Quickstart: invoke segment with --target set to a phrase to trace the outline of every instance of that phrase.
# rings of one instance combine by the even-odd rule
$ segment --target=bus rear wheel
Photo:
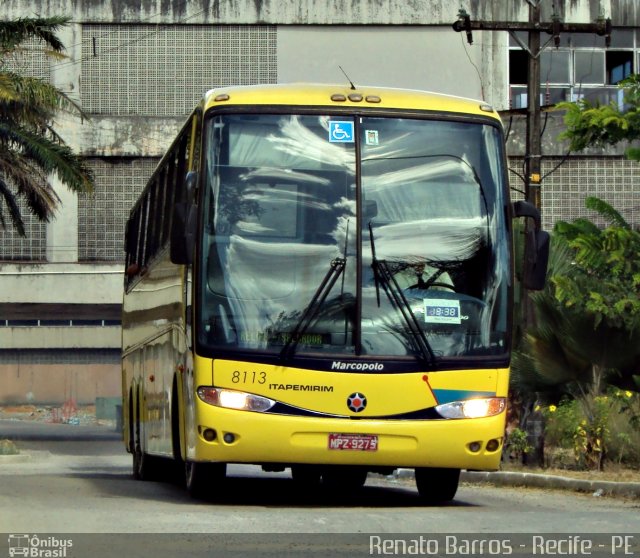
[[[426,503],[437,504],[447,502],[453,500],[458,488],[460,473],[460,469],[440,468],[415,468],[415,475],[416,485],[421,499]]]
[[[145,452],[142,448],[141,432],[139,415],[137,415],[135,421],[134,434],[132,442],[133,448],[133,461],[132,466],[134,479],[139,480],[156,480],[158,472],[158,463],[156,459]]]
[[[210,500],[217,494],[222,493],[222,485],[226,475],[226,463],[209,463],[195,462],[187,460],[185,463],[185,482],[187,490],[192,497],[200,499]]]

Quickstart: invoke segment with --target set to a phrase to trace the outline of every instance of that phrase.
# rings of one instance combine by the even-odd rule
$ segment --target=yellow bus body
[[[123,366],[122,377],[125,443],[128,451],[180,461],[293,465],[298,464],[355,465],[369,468],[426,467],[483,470],[498,470],[503,446],[506,410],[487,418],[418,420],[403,417],[440,402],[479,396],[508,398],[509,371],[507,367],[375,374],[355,371],[321,371],[199,356],[193,352],[186,307],[191,305],[190,274],[185,266],[170,263],[165,235],[157,252],[145,266],[136,262],[128,276],[123,308]],[[197,169],[198,134],[204,115],[221,110],[268,107],[294,112],[302,107],[349,110],[356,114],[382,113],[400,118],[427,112],[455,115],[461,121],[478,117],[498,120],[497,112],[481,101],[408,90],[378,88],[296,84],[289,85],[218,88],[207,93],[151,179],[151,186],[180,148],[180,136],[186,143],[186,171]],[[304,412],[299,415],[253,412],[223,408],[203,402],[196,393],[199,386],[211,386],[264,396]],[[331,434],[377,436],[377,448],[353,452],[330,448],[329,438]],[[345,401],[353,393],[366,394],[367,408],[356,417],[345,414]],[[326,360],[339,360],[339,356],[326,356]]]
[[[220,361],[198,358],[195,362],[195,383],[251,392],[273,398],[293,406],[323,415],[318,418],[248,412],[214,407],[196,398],[195,425],[198,434],[188,454],[199,459],[234,463],[339,464],[402,467],[455,467],[468,469],[493,470],[498,469],[504,431],[504,414],[480,419],[434,420],[415,420],[384,418],[389,415],[402,415],[436,403],[433,393],[456,392],[456,398],[470,392],[506,398],[508,390],[508,370],[478,370],[374,375],[338,372],[320,372],[229,361]],[[379,444],[375,451],[342,451],[328,448],[330,433],[376,435]],[[343,416],[346,398],[354,392],[366,393],[368,404],[356,421]],[[216,439],[209,442],[202,436],[207,429],[216,431]],[[266,377],[265,384],[254,383],[263,371]],[[497,448],[487,449],[489,440],[498,440]],[[233,442],[225,443],[225,434],[233,435]],[[333,388],[329,391],[310,390],[316,388]],[[239,373],[240,382],[234,380],[234,373]]]

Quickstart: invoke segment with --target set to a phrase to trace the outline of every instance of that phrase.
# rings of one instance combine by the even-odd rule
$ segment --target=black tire
[[[222,494],[223,490],[224,480],[226,476],[226,463],[209,463],[195,462],[187,460],[184,467],[185,473],[185,484],[188,492],[194,498],[205,500],[212,500],[214,496]]]
[[[147,454],[142,450],[141,441],[140,414],[140,405],[139,402],[135,416],[135,421],[133,429],[133,461],[132,466],[134,479],[139,480],[155,480],[157,475],[157,460]]]
[[[181,454],[181,435],[179,425],[179,404],[178,397],[177,380],[174,378],[172,393],[171,410],[171,421],[172,441],[173,463],[170,465],[169,480],[175,484],[180,485],[184,485],[185,479],[185,464]]]
[[[460,469],[438,468],[415,468],[415,475],[416,484],[420,497],[425,503],[434,504],[440,504],[453,500],[458,488],[460,473]]]

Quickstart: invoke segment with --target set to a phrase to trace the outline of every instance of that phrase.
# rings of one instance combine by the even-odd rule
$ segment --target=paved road
[[[59,425],[52,440],[52,424],[44,427],[21,426],[23,441],[17,442],[30,457],[26,460],[11,458],[0,462],[0,531],[8,533],[74,533],[77,554],[67,554],[66,558],[82,556],[88,547],[92,556],[178,556],[185,553],[191,556],[370,556],[369,536],[399,536],[465,533],[478,537],[513,537],[515,533],[638,533],[639,504],[635,502],[553,491],[462,485],[454,503],[440,507],[423,507],[412,483],[376,478],[369,480],[364,490],[355,497],[321,494],[306,494],[298,491],[287,473],[266,474],[256,467],[231,467],[226,494],[215,503],[192,501],[181,487],[167,483],[133,481],[130,472],[131,459],[113,432],[102,430],[96,440],[76,426]],[[0,437],[6,436],[5,424],[0,422]],[[0,543],[0,556],[7,556]],[[82,536],[81,532],[103,534]]]

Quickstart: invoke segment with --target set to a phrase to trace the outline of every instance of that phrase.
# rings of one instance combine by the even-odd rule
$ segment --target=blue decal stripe
[[[473,391],[461,390],[434,389],[432,389],[438,404],[442,404],[474,398],[487,397],[493,397],[497,394],[494,392]]]

